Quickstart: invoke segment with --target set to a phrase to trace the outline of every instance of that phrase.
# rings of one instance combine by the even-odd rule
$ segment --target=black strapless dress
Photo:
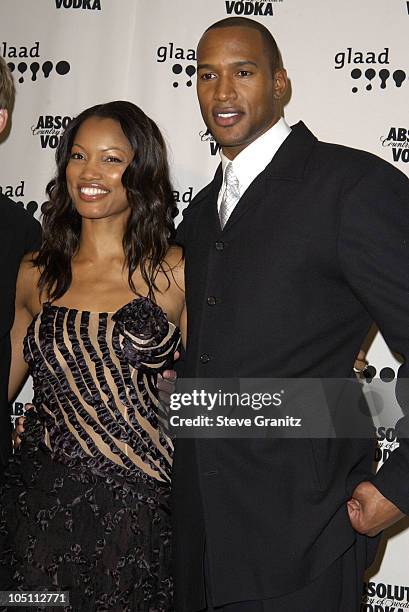
[[[171,365],[180,337],[179,331],[166,317],[162,310],[147,298],[139,297],[114,313],[95,313],[46,304],[27,330],[24,350],[34,385],[34,409],[28,413],[21,446],[10,462],[6,483],[0,493],[0,590],[37,590],[41,589],[70,591],[70,606],[43,609],[78,612],[160,612],[173,610],[172,596],[169,501],[172,445],[161,426],[161,414],[156,384],[157,373]]]

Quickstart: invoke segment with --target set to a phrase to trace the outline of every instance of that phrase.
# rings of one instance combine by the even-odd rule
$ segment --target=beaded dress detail
[[[20,449],[11,461],[0,499],[0,590],[38,590],[42,587],[70,592],[70,604],[56,609],[72,612],[157,612],[173,610],[170,559],[170,519],[169,504],[172,445],[163,428],[156,384],[157,374],[172,366],[174,353],[180,340],[179,330],[169,321],[163,311],[149,299],[140,296],[113,313],[93,313],[45,303],[29,327],[23,349],[34,384],[34,409],[28,412]]]

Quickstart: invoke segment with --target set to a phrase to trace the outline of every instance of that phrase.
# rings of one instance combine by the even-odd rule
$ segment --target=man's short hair
[[[218,29],[230,27],[246,27],[258,31],[262,38],[265,48],[267,54],[270,59],[272,70],[275,70],[281,67],[281,57],[275,40],[270,31],[262,24],[254,20],[242,17],[227,17],[213,24],[204,31],[207,32],[213,29]]]
[[[11,112],[14,102],[15,92],[15,88],[13,78],[9,68],[5,60],[0,56],[0,109],[6,109]]]

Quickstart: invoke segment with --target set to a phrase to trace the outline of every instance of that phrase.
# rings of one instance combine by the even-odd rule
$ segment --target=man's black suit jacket
[[[32,216],[5,196],[0,193],[0,477],[11,451],[11,431],[10,410],[7,398],[8,377],[10,362],[10,340],[9,333],[13,323],[16,279],[21,260],[26,253],[37,250],[41,243],[41,226]]]
[[[409,354],[409,198],[408,179],[394,167],[368,153],[318,141],[303,123],[297,124],[265,170],[250,184],[221,232],[217,212],[217,197],[221,182],[220,166],[213,181],[193,199],[179,228],[179,242],[185,247],[188,336],[185,377],[305,377],[342,378],[352,376],[352,364],[372,321],[376,321],[391,349],[407,358]],[[409,442],[401,436],[409,430],[407,416],[397,429],[402,443],[373,479],[371,469],[374,447],[373,440],[225,440],[176,440],[173,480],[176,601],[177,612],[204,608],[203,551],[206,546],[214,605],[276,596],[294,591],[313,579],[354,543],[357,536],[350,524],[345,503],[358,482],[371,478],[382,493],[409,514]],[[407,386],[408,364],[401,366],[398,387],[405,410],[409,405]]]

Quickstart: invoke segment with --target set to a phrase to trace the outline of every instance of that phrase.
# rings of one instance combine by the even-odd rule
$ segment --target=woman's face
[[[122,175],[133,158],[133,151],[118,122],[110,118],[90,117],[81,124],[74,138],[71,154],[66,170],[66,176],[68,191],[77,211],[83,218],[94,219],[100,219],[123,214],[129,207],[125,188],[122,183]]]

